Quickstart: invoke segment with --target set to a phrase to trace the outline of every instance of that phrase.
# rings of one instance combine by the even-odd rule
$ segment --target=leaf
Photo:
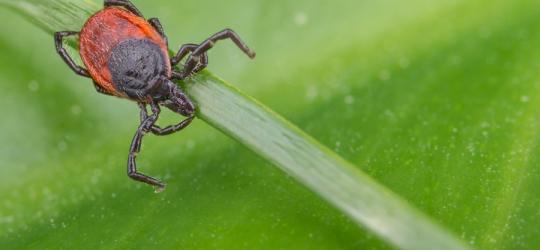
[[[411,209],[402,201],[374,182],[335,154],[326,149],[292,126],[248,97],[245,96],[210,74],[204,74],[187,84],[187,89],[197,102],[200,108],[200,117],[239,141],[275,164],[283,167],[294,176],[301,179],[303,183],[345,211],[358,221],[362,221],[372,230],[386,238],[394,245],[405,248],[409,247],[414,248],[439,248],[431,244],[456,243],[445,233],[439,233],[437,228],[433,229],[432,224],[422,215]],[[314,128],[316,134],[325,134],[324,130],[330,128],[334,131],[326,134],[339,133],[339,124],[349,129],[343,133],[361,128],[376,134],[383,132],[393,135],[380,138],[366,137],[373,144],[348,143],[354,146],[360,145],[369,146],[366,152],[358,159],[354,153],[345,154],[356,163],[364,163],[375,172],[373,164],[383,168],[385,167],[371,161],[377,155],[389,166],[410,166],[411,162],[420,163],[420,165],[404,168],[413,171],[421,171],[420,175],[406,175],[416,180],[428,175],[433,171],[432,167],[423,168],[423,160],[427,159],[433,144],[437,145],[445,143],[437,141],[439,137],[451,136],[450,132],[455,130],[450,128],[445,132],[423,128],[413,129],[408,133],[403,131],[411,127],[423,117],[429,117],[428,124],[437,124],[437,116],[433,116],[429,109],[423,110],[421,103],[437,104],[433,107],[438,107],[453,103],[444,96],[439,96],[444,102],[439,104],[437,100],[431,101],[428,95],[436,93],[434,89],[436,85],[432,81],[429,74],[423,74],[426,67],[419,66],[410,68],[411,60],[405,56],[398,61],[399,65],[393,67],[406,67],[411,74],[403,73],[397,68],[384,69],[379,70],[379,67],[385,67],[392,64],[382,60],[373,62],[373,65],[363,65],[361,59],[359,62],[353,61],[365,52],[368,58],[375,58],[367,51],[358,50],[353,53],[344,50],[343,55],[337,54],[342,67],[338,68],[344,72],[357,72],[356,67],[360,68],[364,67],[369,72],[376,72],[363,78],[354,73],[339,75],[344,78],[333,82],[345,82],[366,83],[367,94],[362,93],[362,86],[350,85],[351,89],[336,87],[329,90],[326,97],[318,91],[326,88],[326,80],[322,80],[323,83],[317,83],[315,89],[309,87],[307,83],[318,81],[317,77],[307,77],[298,81],[308,87],[308,96],[328,98],[328,102],[319,100],[311,107],[306,107],[306,111],[295,111],[304,115],[306,120],[316,120],[319,114],[326,114],[323,125]],[[407,181],[400,180],[398,175],[395,181],[384,181],[390,186],[394,186],[393,190],[401,190],[395,186],[400,184],[403,189],[408,183],[412,187],[441,190],[435,181],[429,185],[416,185]],[[440,53],[446,55],[451,53],[443,50],[445,47],[454,48],[444,42],[447,38],[444,34],[429,38],[426,43],[428,48],[435,49],[439,46],[444,47]],[[475,19],[470,17],[464,21],[455,23],[459,32],[466,33],[468,26],[487,19],[492,20],[486,15],[481,15]],[[269,101],[272,102],[272,97],[281,99],[290,95],[291,99],[300,92],[293,90],[302,88],[299,85],[284,93],[268,95]],[[432,58],[428,55],[422,55],[423,51],[415,51],[415,55],[435,65],[444,65],[443,62],[437,61],[438,57]],[[324,60],[314,62],[306,67],[315,72],[326,70]],[[319,51],[323,55],[333,51],[341,46],[350,47],[346,38],[344,42],[335,42],[325,51]],[[349,104],[359,102],[366,105],[355,104],[360,108],[372,107],[364,111],[338,105],[329,105],[343,101]],[[146,154],[146,165],[154,164],[154,160],[159,152],[155,149]],[[451,73],[438,72],[438,76],[443,76],[451,80],[456,75],[452,69],[441,67]],[[491,235],[495,236],[502,234],[495,228],[485,236],[485,246],[489,245]],[[407,35],[401,35],[402,41],[409,46],[414,47],[415,40]],[[461,142],[463,147],[472,152],[476,152],[478,145]],[[355,112],[365,114],[370,117],[373,125],[367,124]],[[393,73],[397,71],[404,79],[403,83],[388,80],[396,77]],[[449,166],[443,156],[433,161],[440,164],[446,164],[444,169],[448,170]],[[411,85],[412,80],[420,77],[425,84]],[[450,62],[458,65],[463,61],[458,57],[451,57]],[[121,201],[129,201],[141,190],[134,190],[131,197],[123,197]],[[301,12],[295,16],[296,23],[304,23]],[[399,146],[405,148],[412,143],[415,150],[410,152],[404,151]],[[446,12],[434,8],[435,10],[422,10],[428,13],[433,12],[437,14]],[[149,217],[166,221],[166,217],[156,214]],[[458,84],[456,88],[449,87],[448,93],[458,90],[464,86]],[[127,228],[132,232],[137,230],[135,226],[126,225],[119,228]],[[503,9],[504,3],[493,6],[491,10]],[[414,191],[409,191],[406,196],[414,201]],[[60,238],[61,234],[54,234],[46,238],[52,242],[55,236]],[[326,76],[338,75],[337,71],[333,68]],[[333,109],[349,112],[346,114],[334,114]],[[337,172],[335,167],[329,170],[323,166],[341,166]],[[162,149],[175,144],[171,142],[162,144]],[[521,179],[521,174],[514,174],[515,177],[508,181]],[[123,180],[108,177],[108,182],[114,183],[113,179],[119,182]],[[456,120],[444,120],[440,126],[449,126],[448,121]],[[308,62],[300,59],[293,59],[292,63]],[[365,82],[378,82],[382,83],[378,86],[374,86]],[[132,239],[133,235],[128,235],[124,237],[124,245],[128,239]],[[358,38],[352,37],[348,40],[352,45]],[[394,163],[395,159],[404,158],[403,163]],[[456,45],[458,49],[466,48],[466,44]],[[340,135],[339,137],[349,141],[351,137]],[[432,108],[440,113],[446,111],[443,109]],[[340,192],[344,190],[357,190],[350,193]],[[464,114],[456,111],[455,116],[460,117]],[[149,231],[151,227],[142,227],[141,230]],[[115,208],[126,209],[119,203]],[[519,137],[528,138],[532,135],[526,134]],[[511,207],[506,207],[501,211],[510,211]],[[299,165],[297,156],[303,156]],[[182,171],[177,169],[175,176],[179,175]],[[508,190],[508,194],[502,197],[509,196],[514,193]],[[381,111],[382,116],[376,115],[376,111]],[[396,148],[393,139],[399,141]],[[94,232],[94,240],[100,233]],[[231,119],[241,115],[242,119]],[[280,78],[277,76],[273,76],[274,81]],[[111,209],[110,219],[115,210]],[[366,101],[360,101],[361,97],[365,97]],[[164,165],[168,162],[164,160],[160,165]],[[120,166],[121,160],[114,163]],[[392,58],[389,54],[382,57]],[[63,188],[57,188],[61,194]],[[81,223],[76,219],[72,223]],[[425,232],[418,236],[416,232]],[[444,27],[449,31],[454,28]],[[475,91],[472,91],[470,96],[474,96]],[[456,94],[455,98],[459,99],[460,95]],[[289,105],[294,102],[283,102]],[[303,166],[300,170],[294,167]],[[455,179],[456,174],[449,177]],[[490,29],[495,31],[498,26]],[[327,141],[327,146],[333,143]],[[435,234],[435,237],[425,236]],[[184,161],[194,163],[198,161]],[[354,213],[360,209],[361,213]],[[163,239],[156,242],[163,243]],[[280,69],[281,73],[287,70]],[[417,144],[414,138],[420,141]],[[353,180],[346,181],[347,177]],[[436,238],[443,237],[442,241]],[[329,57],[319,56],[324,59]],[[266,80],[261,80],[263,85]],[[423,146],[420,142],[427,143]],[[468,9],[474,10],[474,6]],[[334,33],[340,33],[339,29]],[[339,121],[336,125],[333,121]],[[117,154],[111,154],[112,158]],[[75,209],[75,213],[81,210]],[[508,212],[502,212],[502,216]],[[457,154],[462,151],[456,150]],[[89,198],[81,200],[92,200]],[[151,221],[150,219],[140,221]],[[500,222],[496,224],[505,225]],[[256,74],[263,74],[261,71]],[[105,167],[102,171],[108,170]],[[288,51],[293,51],[289,47]],[[467,125],[462,125],[467,129]],[[463,157],[463,162],[467,158]],[[524,143],[528,145],[533,143]]]

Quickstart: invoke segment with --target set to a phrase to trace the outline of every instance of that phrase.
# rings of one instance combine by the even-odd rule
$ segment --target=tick
[[[171,59],[168,52],[168,41],[161,24],[157,18],[145,19],[139,10],[128,0],[105,0],[103,9],[96,13],[87,20],[80,32],[70,31],[64,31],[55,33],[56,50],[68,66],[78,75],[92,79],[97,92],[107,95],[123,98],[136,102],[140,109],[140,124],[132,140],[129,152],[127,167],[127,174],[132,179],[152,185],[158,190],[164,190],[165,184],[159,180],[139,172],[136,165],[136,156],[140,152],[143,136],[149,132],[159,136],[169,135],[181,130],[189,125],[194,118],[195,107],[186,94],[172,81],[177,80],[183,80],[204,69],[208,64],[207,51],[211,49],[218,40],[230,39],[246,54],[251,58],[255,58],[255,52],[250,49],[235,32],[229,29],[225,29],[215,34],[199,44],[184,44]],[[177,124],[162,128],[155,124],[160,114],[160,105],[188,118]],[[78,66],[63,47],[65,38],[78,35],[79,42],[79,52],[85,67]],[[177,71],[173,68],[180,63],[186,57],[182,71]],[[147,110],[148,104],[151,108],[151,114]]]

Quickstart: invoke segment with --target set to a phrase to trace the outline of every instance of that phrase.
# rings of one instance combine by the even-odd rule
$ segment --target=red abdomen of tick
[[[113,78],[109,66],[109,60],[114,49],[121,43],[127,40],[136,39],[145,39],[159,46],[166,62],[169,62],[167,43],[161,36],[146,20],[123,9],[115,7],[109,7],[102,10],[89,18],[80,33],[80,55],[93,80],[107,92],[123,98],[125,94],[119,91],[113,82]],[[169,63],[165,63],[166,72],[169,78],[171,75],[171,67]]]

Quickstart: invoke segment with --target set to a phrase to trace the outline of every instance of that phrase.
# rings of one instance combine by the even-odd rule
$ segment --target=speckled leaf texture
[[[540,47],[540,4],[535,1],[467,1],[463,0],[363,1],[258,1],[235,0],[227,1],[132,1],[149,17],[160,17],[173,50],[184,43],[199,42],[224,27],[234,28],[259,54],[255,61],[248,60],[230,43],[219,44],[210,52],[210,71],[182,85],[200,104],[199,118],[186,131],[168,137],[146,137],[139,162],[141,169],[168,182],[168,189],[156,195],[151,188],[127,179],[125,169],[129,143],[138,123],[138,111],[134,103],[97,94],[90,81],[75,76],[55,53],[53,40],[44,23],[76,29],[82,24],[75,13],[99,7],[99,1],[68,0],[72,5],[54,10],[66,14],[66,19],[49,19],[37,15],[42,1],[17,1],[23,5],[16,7],[4,0],[10,7],[0,9],[0,104],[3,108],[0,135],[0,249],[383,249],[444,246],[457,249],[468,245],[476,249],[540,249],[540,171]],[[374,210],[394,203],[396,221],[364,213],[354,214],[334,201],[348,194],[335,187],[348,186],[347,178],[336,176],[334,182],[310,183],[306,176],[326,176],[315,168],[290,169],[283,167],[315,159],[293,150],[313,147],[331,158],[337,166],[346,166],[365,188],[377,187],[377,193],[386,195],[346,202]],[[258,139],[272,134],[259,131],[266,126],[295,132],[305,144],[291,143],[291,147],[274,148]],[[228,120],[238,107],[248,111],[244,117],[261,113],[271,120]],[[165,112],[160,124],[176,123],[180,117]],[[435,228],[430,234],[407,234],[407,229]]]

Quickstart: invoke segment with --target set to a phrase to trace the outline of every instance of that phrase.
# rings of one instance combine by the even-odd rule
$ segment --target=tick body
[[[169,57],[167,38],[158,19],[154,18],[146,20],[137,8],[129,0],[105,0],[103,9],[89,18],[80,32],[70,31],[57,32],[55,36],[56,50],[69,67],[78,75],[92,79],[96,90],[100,93],[127,99],[136,102],[140,109],[140,124],[133,138],[128,156],[127,173],[133,179],[155,186],[158,190],[162,190],[166,185],[159,180],[141,173],[137,169],[135,158],[140,151],[143,138],[145,134],[150,133],[157,135],[167,135],[181,130],[190,124],[194,118],[195,107],[186,95],[171,81],[176,79],[182,80],[204,69],[208,64],[207,51],[212,48],[217,41],[230,38],[249,58],[255,58],[255,53],[247,47],[234,31],[226,29],[217,33],[199,44],[184,44],[172,58]],[[160,105],[188,118],[177,124],[162,128],[156,125],[160,112]],[[79,35],[79,52],[85,67],[78,66],[63,47],[63,41],[66,37]],[[182,70],[177,72],[174,67],[187,57]],[[147,110],[147,106],[151,107],[151,114]]]
[[[122,96],[128,87],[142,88],[144,84],[147,87],[151,85],[152,77],[160,76],[171,77],[171,66],[169,62],[167,43],[163,37],[143,18],[135,15],[124,9],[110,7],[102,10],[91,17],[86,23],[80,33],[80,51],[81,57],[88,70],[90,75],[105,92]],[[129,79],[129,73],[133,79]]]

